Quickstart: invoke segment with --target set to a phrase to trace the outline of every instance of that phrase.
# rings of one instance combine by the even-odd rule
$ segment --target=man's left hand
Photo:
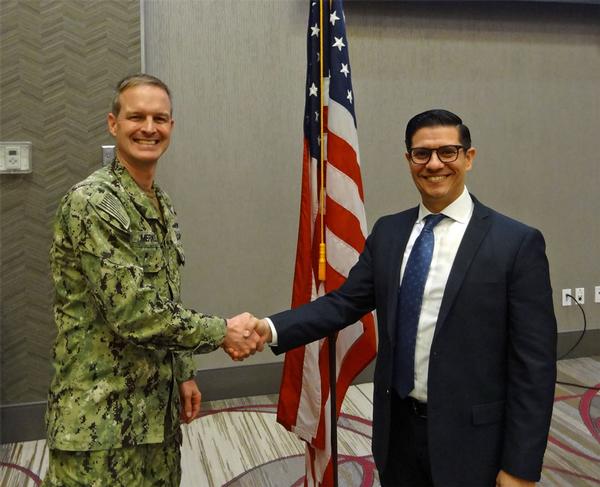
[[[189,424],[197,417],[200,411],[201,397],[201,393],[194,379],[189,380],[179,384],[179,390],[181,407],[180,414],[180,420],[184,423]]]
[[[519,478],[512,475],[505,471],[501,470],[497,476],[496,481],[496,487],[534,487],[535,482]]]

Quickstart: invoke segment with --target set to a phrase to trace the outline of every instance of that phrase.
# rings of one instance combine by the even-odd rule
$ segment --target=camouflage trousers
[[[123,448],[95,451],[72,451],[50,450],[48,470],[41,487],[179,487],[181,478],[180,447],[176,438],[159,444],[147,444]]]

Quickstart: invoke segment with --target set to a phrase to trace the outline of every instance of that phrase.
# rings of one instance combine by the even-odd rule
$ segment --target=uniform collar
[[[127,192],[138,209],[146,219],[155,219],[160,220],[160,216],[157,210],[151,202],[148,197],[131,176],[127,170],[119,161],[116,156],[111,166],[111,169],[126,192]],[[160,189],[153,183],[152,187],[155,191],[160,202],[163,203]]]

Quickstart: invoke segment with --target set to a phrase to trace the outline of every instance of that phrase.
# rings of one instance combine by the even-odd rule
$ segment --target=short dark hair
[[[135,86],[148,85],[159,87],[167,93],[170,102],[172,103],[171,93],[167,85],[161,80],[151,75],[143,73],[136,74],[130,75],[121,80],[117,83],[111,105],[111,112],[117,117],[121,109],[120,94],[126,90]]]
[[[416,115],[407,123],[405,135],[405,142],[407,150],[410,150],[412,146],[412,137],[418,130],[424,127],[449,126],[455,126],[459,131],[460,144],[464,147],[465,150],[471,148],[471,139],[470,132],[467,126],[463,124],[462,119],[457,115],[449,111],[442,109],[431,109]]]

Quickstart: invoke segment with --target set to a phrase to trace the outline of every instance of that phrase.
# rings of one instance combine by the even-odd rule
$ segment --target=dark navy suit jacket
[[[520,478],[539,480],[551,417],[556,371],[556,326],[544,239],[539,231],[507,217],[483,205],[474,198],[474,211],[456,255],[444,293],[430,353],[428,380],[428,433],[432,473],[435,486],[492,486],[500,468]],[[324,337],[356,321],[367,312],[376,309],[378,325],[378,350],[374,381],[372,450],[377,467],[382,472],[387,461],[390,430],[391,396],[398,288],[403,254],[418,213],[417,207],[378,220],[346,282],[337,290],[302,307],[270,316],[278,333],[278,346],[272,350],[280,353]]]

